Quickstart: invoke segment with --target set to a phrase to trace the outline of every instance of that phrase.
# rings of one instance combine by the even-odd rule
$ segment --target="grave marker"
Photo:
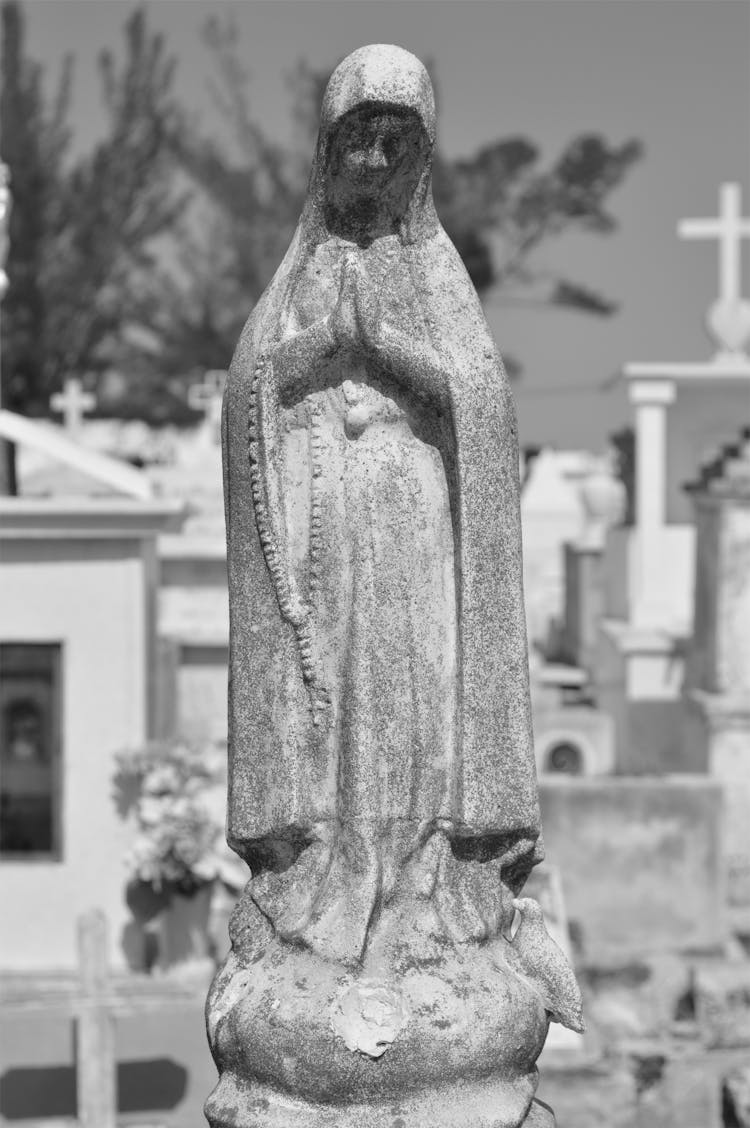
[[[76,1040],[76,1065],[79,1120],[82,1128],[115,1128],[117,1103],[116,1062],[114,1035],[114,1017],[109,996],[109,978],[107,964],[107,931],[106,920],[101,910],[93,910],[78,921],[78,947],[81,983],[81,994],[77,1005]]]
[[[191,386],[188,390],[188,404],[192,409],[204,412],[205,420],[210,432],[212,442],[218,443],[220,439],[220,429],[223,392],[227,374],[224,370],[210,370],[205,373],[202,383]]]
[[[82,383],[77,377],[69,377],[65,382],[63,391],[53,395],[50,400],[50,406],[54,412],[63,414],[63,427],[72,436],[77,435],[80,431],[85,413],[93,410],[97,404],[95,396],[84,391]]]

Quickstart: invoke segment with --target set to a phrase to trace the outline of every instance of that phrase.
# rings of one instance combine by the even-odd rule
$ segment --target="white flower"
[[[232,887],[241,888],[247,879],[246,867],[230,853],[223,840],[226,785],[226,750],[215,746],[195,747],[182,743],[152,744],[144,750],[119,755],[116,781],[122,810],[132,810],[138,832],[126,857],[126,862],[131,874],[158,887],[169,882],[211,881],[220,876]]]

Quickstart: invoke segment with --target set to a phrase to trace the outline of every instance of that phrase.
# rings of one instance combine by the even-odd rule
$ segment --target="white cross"
[[[685,219],[678,224],[679,236],[686,239],[705,239],[714,238],[719,241],[719,300],[723,303],[734,303],[739,300],[741,292],[741,258],[740,254],[741,240],[750,237],[750,220],[741,218],[741,185],[734,183],[724,183],[720,189],[719,217],[700,219]]]
[[[77,433],[80,429],[84,414],[93,410],[96,405],[96,400],[93,395],[84,391],[81,381],[75,377],[68,377],[64,385],[64,391],[54,394],[50,400],[50,406],[53,411],[63,415],[65,430],[72,434]]]
[[[191,386],[188,390],[188,404],[192,409],[203,411],[213,436],[218,438],[221,419],[222,398],[227,375],[225,370],[210,370],[205,373],[202,383]]]

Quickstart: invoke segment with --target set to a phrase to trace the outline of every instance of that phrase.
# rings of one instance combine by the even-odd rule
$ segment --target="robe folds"
[[[247,322],[232,363],[224,399],[223,438],[230,608],[229,783],[228,840],[252,867],[251,895],[281,934],[345,961],[361,954],[375,906],[388,900],[406,863],[433,852],[445,919],[459,938],[486,934],[499,925],[491,904],[498,882],[516,894],[542,851],[531,725],[521,561],[518,448],[514,408],[508,382],[472,284],[433,208],[428,157],[400,230],[361,248],[330,229],[326,219],[325,174],[330,141],[343,116],[363,104],[417,113],[431,146],[434,141],[434,105],[427,75],[412,57],[392,47],[370,47],[354,53],[332,76],[325,98],[307,202],[286,257]],[[384,320],[428,354],[442,386],[435,396],[406,368],[344,350],[311,361],[309,386],[291,398],[279,387],[280,347],[324,321],[336,302],[343,261],[355,257],[378,296]],[[456,908],[462,866],[477,886],[476,903]]]

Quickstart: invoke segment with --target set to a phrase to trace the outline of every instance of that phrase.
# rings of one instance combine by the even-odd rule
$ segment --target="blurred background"
[[[535,735],[547,858],[528,884],[582,982],[588,1031],[581,1037],[553,1028],[542,1058],[540,1096],[555,1106],[560,1128],[720,1128],[750,1124],[750,379],[747,280],[750,152],[750,7],[742,0],[267,0],[154,0],[2,0],[0,114],[0,389],[0,985],[4,999],[0,1062],[0,1125],[125,1124],[197,1128],[215,1077],[203,1030],[204,993],[228,946],[227,919],[249,873],[223,843],[228,632],[219,422],[224,377],[243,324],[286,251],[304,200],[323,86],[338,60],[365,42],[395,42],[428,65],[439,102],[434,187],[437,209],[471,276],[513,382],[519,419],[525,580]]]

